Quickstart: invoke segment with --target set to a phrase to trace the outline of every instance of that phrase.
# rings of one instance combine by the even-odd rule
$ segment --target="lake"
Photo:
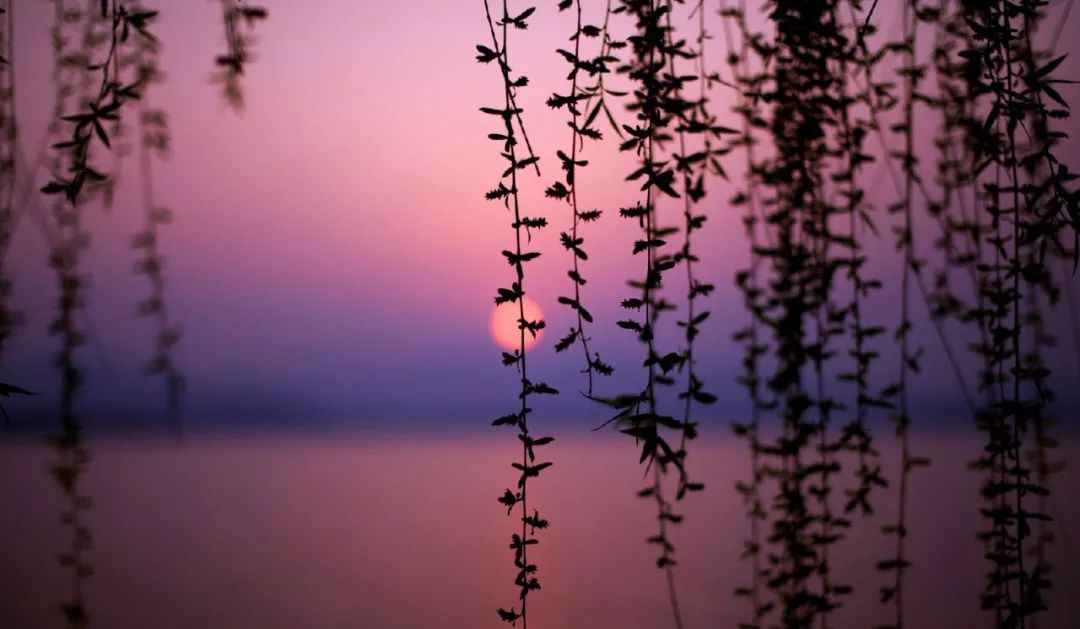
[[[13,629],[65,626],[58,607],[80,589],[91,626],[109,628],[363,628],[500,627],[494,608],[516,604],[509,536],[517,527],[494,498],[517,479],[509,464],[521,454],[511,430],[471,433],[373,432],[315,436],[280,434],[187,437],[182,439],[113,436],[88,439],[90,457],[78,489],[93,501],[83,516],[93,542],[84,555],[94,573],[78,581],[57,559],[71,544],[71,531],[60,523],[67,500],[49,470],[59,455],[41,439],[6,436],[0,443],[0,496],[7,507],[0,518],[0,628]],[[530,598],[530,618],[534,627],[654,629],[671,626],[663,577],[645,540],[655,526],[653,503],[633,496],[643,479],[634,444],[622,435],[561,428],[557,442],[544,450],[556,464],[530,487],[530,500],[552,524],[529,557],[538,564],[542,590]],[[983,526],[978,497],[979,477],[964,467],[978,453],[978,438],[944,433],[916,435],[917,453],[932,457],[934,465],[912,475],[907,617],[910,627],[987,627],[993,619],[977,607],[986,567],[975,531]],[[749,464],[744,442],[719,436],[692,443],[689,464],[708,488],[683,502],[686,521],[676,528],[677,582],[687,628],[732,627],[749,616],[747,604],[731,592],[749,579],[749,564],[738,557],[749,528],[732,483],[746,477]],[[855,530],[831,554],[835,574],[856,588],[832,620],[835,627],[864,627],[887,621],[891,611],[876,600],[885,577],[873,564],[887,555],[889,542],[878,530],[896,512],[893,489],[877,496],[878,516],[855,519]],[[1080,486],[1080,471],[1075,464],[1055,478],[1053,563],[1055,584],[1039,629],[1075,627],[1080,614],[1080,506],[1071,487]],[[1058,450],[1059,459],[1078,452],[1074,439]],[[891,471],[894,453],[884,452]]]

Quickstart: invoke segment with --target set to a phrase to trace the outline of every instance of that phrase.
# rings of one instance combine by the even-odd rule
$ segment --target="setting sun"
[[[511,351],[520,348],[519,307],[518,303],[505,303],[498,306],[493,310],[490,320],[490,329],[493,340],[504,350]],[[535,301],[525,296],[522,300],[524,308],[524,315],[527,320],[538,320],[543,319],[543,312]],[[535,337],[527,331],[525,335],[525,348],[529,350],[543,335],[543,330],[540,330]]]

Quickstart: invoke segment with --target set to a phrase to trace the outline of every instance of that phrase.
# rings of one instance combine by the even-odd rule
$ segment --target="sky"
[[[410,2],[264,1],[271,18],[258,26],[255,59],[244,78],[246,108],[235,113],[208,79],[224,44],[217,2],[161,1],[158,26],[166,79],[149,97],[167,110],[173,142],[167,162],[155,166],[156,195],[177,217],[162,233],[170,308],[185,331],[177,356],[187,381],[184,421],[203,426],[479,426],[514,408],[516,373],[502,366],[489,327],[496,287],[508,285],[512,272],[499,252],[513,243],[512,218],[501,205],[483,200],[503,167],[497,145],[484,137],[497,129],[479,107],[500,105],[502,83],[495,66],[475,63],[475,44],[490,43],[481,1],[433,0]],[[534,349],[529,371],[565,392],[539,409],[548,418],[589,426],[604,420],[603,412],[582,398],[581,354],[555,354],[551,346],[570,327],[570,317],[555,299],[570,289],[564,273],[570,261],[556,238],[571,223],[569,208],[541,194],[557,175],[555,152],[570,142],[564,116],[542,104],[552,91],[565,91],[565,63],[554,51],[573,31],[572,15],[557,13],[553,2],[539,5],[527,31],[512,32],[512,64],[532,81],[520,96],[530,136],[542,160],[543,177],[523,183],[527,212],[546,215],[553,227],[535,235],[534,246],[546,255],[529,267],[527,290],[547,315],[549,332]],[[86,207],[92,239],[84,267],[91,280],[90,303],[83,316],[91,341],[78,357],[90,380],[78,404],[103,425],[144,426],[164,410],[164,384],[140,374],[139,363],[151,354],[154,331],[133,307],[147,293],[145,278],[134,274],[130,239],[141,223],[135,159],[122,163],[118,201],[112,209]],[[582,207],[606,211],[599,224],[586,226],[586,303],[597,317],[593,346],[620,373],[599,392],[611,395],[632,386],[642,349],[616,325],[627,279],[636,227],[617,218],[617,208],[635,204],[640,195],[621,179],[635,167],[632,157],[593,143],[582,154],[591,162],[578,177]],[[750,407],[736,382],[742,356],[730,335],[748,320],[732,277],[748,260],[739,214],[727,202],[735,188],[719,182],[705,206],[710,218],[701,238],[702,270],[719,287],[707,303],[713,315],[701,338],[700,371],[721,402],[703,414],[708,421],[736,419]],[[28,423],[47,422],[58,385],[51,359],[58,342],[46,332],[55,294],[44,242],[30,222],[22,222],[5,264],[16,282],[12,299],[26,317],[0,367],[0,375],[42,395],[5,403]],[[24,144],[35,147],[51,104],[48,3],[18,3],[15,60],[18,70],[17,102]],[[917,336],[928,349],[928,369],[918,382],[921,408],[945,417],[962,409],[956,387],[928,325]],[[883,298],[868,314],[895,326],[895,298]],[[710,59],[722,59],[719,17],[713,13]],[[1080,369],[1067,350],[1054,366],[1066,374]],[[718,89],[712,106],[729,108],[733,94]],[[601,2],[587,3],[586,22],[600,20]],[[1080,75],[1077,59],[1067,59],[1062,74]],[[1053,323],[1069,346],[1067,320]],[[1061,86],[1068,98],[1080,96],[1073,86]],[[897,272],[885,264],[879,270],[884,279]],[[737,182],[739,165],[727,164]]]

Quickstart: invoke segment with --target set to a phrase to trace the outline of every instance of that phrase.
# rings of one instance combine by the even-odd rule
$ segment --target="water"
[[[0,517],[0,628],[64,627],[58,607],[80,587],[91,626],[109,628],[363,628],[500,627],[494,608],[517,603],[509,538],[516,526],[494,499],[516,478],[509,465],[521,453],[510,431],[469,435],[358,434],[332,437],[271,437],[187,438],[183,443],[127,438],[90,439],[91,458],[79,489],[93,500],[84,517],[93,538],[87,557],[94,574],[76,583],[56,558],[69,546],[70,534],[59,522],[66,500],[49,470],[58,453],[37,439],[0,441],[0,497],[7,508]],[[630,439],[582,431],[545,449],[557,463],[530,487],[530,500],[552,524],[530,556],[540,567],[542,590],[529,600],[532,627],[650,629],[671,626],[663,578],[644,539],[654,531],[653,503],[633,497],[643,478]],[[918,453],[934,458],[934,466],[913,476],[907,613],[910,627],[986,627],[993,620],[977,607],[985,568],[974,532],[983,525],[977,495],[980,479],[963,467],[978,451],[976,438],[940,435],[917,438]],[[676,529],[679,592],[687,628],[731,627],[748,617],[747,604],[731,593],[749,577],[749,565],[737,558],[749,529],[732,483],[747,476],[745,444],[718,438],[693,443],[691,465],[708,490],[685,501],[686,522]],[[888,554],[887,541],[877,530],[895,513],[892,492],[877,496],[878,516],[856,520],[856,529],[832,555],[835,572],[857,589],[834,618],[836,627],[865,627],[889,620],[890,611],[876,601],[885,577],[872,566]],[[1058,489],[1052,502],[1057,538],[1052,553],[1056,583],[1041,627],[1074,627],[1080,611],[1079,505],[1068,489]],[[1076,465],[1057,477],[1057,488],[1080,486]]]

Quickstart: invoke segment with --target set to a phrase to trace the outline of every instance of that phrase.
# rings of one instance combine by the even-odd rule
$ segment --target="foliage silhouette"
[[[525,265],[540,256],[540,252],[523,250],[523,235],[531,239],[531,230],[546,227],[546,218],[525,216],[521,211],[518,171],[534,166],[539,175],[538,157],[531,152],[521,117],[523,111],[516,103],[516,90],[528,84],[527,76],[513,76],[508,50],[510,26],[517,30],[526,30],[528,18],[536,11],[531,7],[513,15],[509,12],[507,0],[503,0],[501,17],[497,21],[493,19],[489,3],[485,0],[484,5],[492,47],[477,45],[477,61],[486,64],[496,61],[502,78],[504,101],[502,107],[482,107],[480,111],[501,119],[504,132],[489,134],[488,138],[502,144],[502,156],[509,162],[496,187],[485,195],[488,200],[501,201],[504,207],[513,213],[514,249],[501,251],[515,272],[515,279],[510,288],[499,288],[495,304],[516,303],[518,310],[519,345],[513,354],[503,353],[503,364],[517,369],[520,375],[519,410],[494,420],[493,425],[516,426],[522,446],[521,462],[511,464],[519,473],[516,491],[508,488],[498,499],[510,515],[520,505],[521,534],[513,533],[509,547],[514,553],[514,565],[517,571],[514,583],[519,589],[520,611],[514,606],[496,609],[499,618],[515,626],[519,619],[527,629],[528,616],[527,599],[530,592],[540,589],[536,565],[529,562],[528,547],[537,545],[536,530],[547,528],[549,524],[534,507],[530,514],[527,492],[528,482],[553,464],[547,461],[536,462],[536,449],[552,443],[553,437],[532,437],[528,424],[528,416],[533,410],[528,406],[530,396],[558,394],[557,390],[542,382],[534,382],[529,379],[527,369],[526,333],[535,338],[545,326],[545,321],[526,318],[525,310]],[[525,139],[529,157],[518,158],[518,137]],[[501,28],[501,38],[495,28]]]
[[[544,193],[570,210],[570,225],[557,239],[569,255],[573,291],[557,298],[575,320],[555,351],[582,344],[586,396],[612,409],[611,423],[636,441],[647,480],[638,494],[656,505],[657,531],[646,540],[656,548],[675,627],[685,624],[675,583],[677,503],[705,487],[688,472],[688,447],[708,406],[716,401],[696,367],[710,315],[703,302],[712,293],[699,236],[708,218],[726,210],[742,212],[750,262],[734,275],[749,317],[734,338],[740,345],[751,416],[733,427],[749,449],[749,477],[736,485],[749,523],[750,582],[735,592],[751,604],[746,626],[829,627],[853,588],[832,561],[853,526],[878,510],[887,487],[896,491],[895,515],[883,529],[891,552],[877,559],[884,626],[910,625],[905,599],[911,565],[908,549],[911,473],[930,464],[912,441],[912,398],[925,355],[915,334],[920,300],[986,447],[972,466],[981,474],[987,573],[980,603],[1001,627],[1033,627],[1050,603],[1051,549],[1049,485],[1064,464],[1056,459],[1049,352],[1056,342],[1047,314],[1062,301],[1080,259],[1080,192],[1060,150],[1070,106],[1057,88],[1063,57],[1036,43],[1047,18],[1042,0],[903,0],[898,38],[882,30],[877,0],[765,0],[762,26],[744,1],[719,3],[730,81],[706,67],[707,18],[715,6],[678,0],[607,0],[602,25],[583,21],[583,0],[560,0],[554,8],[574,14],[573,50],[557,49],[568,66],[567,90],[546,100],[570,126],[569,145],[555,153],[561,171]],[[181,333],[167,306],[161,229],[171,215],[154,197],[154,160],[168,155],[168,116],[147,97],[158,82],[156,12],[137,1],[54,0],[54,109],[47,143],[36,162],[22,159],[16,122],[12,16],[4,8],[0,44],[0,357],[17,322],[3,263],[19,213],[26,210],[46,238],[58,297],[51,325],[61,383],[59,433],[50,440],[59,459],[51,472],[68,501],[63,515],[72,543],[61,560],[74,582],[62,611],[70,627],[88,623],[80,585],[90,573],[87,498],[80,485],[89,457],[77,411],[88,287],[84,267],[86,207],[112,201],[120,162],[135,127],[144,220],[131,242],[149,291],[136,310],[152,322],[156,341],[145,371],[163,376],[171,410],[179,408],[184,379],[174,352]],[[492,139],[507,163],[487,196],[513,215],[514,245],[501,251],[514,275],[493,300],[518,310],[519,347],[501,358],[518,373],[516,408],[492,423],[517,429],[516,484],[497,499],[521,523],[510,539],[519,603],[497,609],[498,619],[527,627],[530,596],[541,586],[529,551],[548,522],[526,498],[530,483],[553,464],[536,453],[555,439],[534,436],[528,421],[534,396],[558,393],[527,372],[527,344],[547,323],[525,317],[526,266],[537,259],[549,218],[525,212],[521,175],[540,170],[516,96],[529,80],[510,65],[509,36],[525,30],[537,11],[484,2],[489,40],[476,46],[477,62],[499,68],[501,103],[479,109],[498,123]],[[631,313],[616,325],[633,333],[643,354],[639,388],[611,397],[594,389],[594,376],[613,372],[589,344],[596,321],[585,297],[586,226],[592,244],[603,211],[581,203],[585,142],[604,142],[606,132],[638,160],[630,176],[643,198],[618,212],[641,230],[629,247],[639,268],[621,305]],[[214,60],[225,101],[239,111],[256,26],[268,12],[235,0],[220,0],[227,50]],[[717,203],[708,186],[726,175],[720,159],[741,152],[746,172],[732,199]],[[897,287],[871,272],[872,254],[887,227],[891,228]],[[900,461],[887,476],[872,421],[891,415]],[[881,207],[871,196],[871,167],[891,177],[896,195]],[[20,183],[33,187],[39,166],[48,172],[44,199],[20,199]],[[877,299],[897,299],[898,322],[874,319]],[[714,90],[731,90],[735,105],[727,119],[714,111]],[[604,84],[616,73],[632,87],[624,92]],[[31,392],[0,382],[0,397]],[[620,19],[633,31],[624,41],[615,36]],[[935,154],[920,150],[919,139],[932,136]],[[677,348],[663,347],[671,331],[681,332]],[[668,204],[678,207],[679,225],[669,225]],[[676,18],[681,10],[696,19],[687,27]],[[681,401],[678,412],[664,410],[671,397]],[[47,201],[46,214],[24,209]]]
[[[50,265],[56,272],[61,293],[53,333],[70,336],[64,342],[66,352],[84,343],[83,334],[76,329],[75,314],[86,299],[79,267],[79,252],[88,246],[88,237],[81,226],[84,206],[96,202],[112,205],[120,160],[130,152],[126,119],[135,113],[146,228],[134,236],[132,246],[140,252],[135,271],[148,277],[151,295],[139,304],[138,313],[153,318],[156,328],[156,350],[144,371],[165,376],[170,407],[176,422],[183,379],[173,354],[180,330],[169,318],[165,297],[164,260],[160,247],[159,228],[170,220],[171,212],[155,204],[151,163],[154,155],[165,156],[169,142],[165,111],[149,106],[145,93],[161,79],[156,57],[160,44],[152,30],[158,11],[147,9],[137,0],[54,0],[52,36],[54,63],[52,78],[56,86],[53,111],[45,143],[31,162],[25,159],[17,129],[14,94],[13,14],[0,6],[5,28],[0,36],[0,357],[20,316],[6,305],[11,283],[3,274],[3,262],[19,218],[28,214],[51,248]],[[252,24],[267,18],[267,10],[234,1],[222,1],[229,54],[218,59],[218,64],[227,67],[225,96],[237,108],[242,94],[239,78],[251,57],[249,50]],[[49,212],[39,211],[39,202],[19,185],[33,186],[40,168],[49,172],[49,182],[40,190],[48,197],[62,197],[67,204],[53,202]],[[113,173],[101,166],[108,154],[113,155]],[[24,393],[23,388],[6,384],[8,395]]]
[[[738,192],[729,202],[734,207],[745,206],[743,223],[750,248],[749,268],[736,272],[735,281],[744,296],[744,304],[750,315],[749,323],[735,332],[734,338],[742,347],[744,373],[738,380],[747,390],[751,405],[749,422],[733,422],[735,435],[746,438],[750,452],[750,477],[748,481],[736,481],[735,487],[743,501],[750,527],[749,537],[744,543],[742,558],[751,560],[750,584],[736,588],[735,595],[747,598],[751,608],[751,620],[742,624],[756,628],[776,605],[771,601],[763,601],[762,581],[768,579],[768,573],[761,565],[762,548],[761,525],[767,517],[761,490],[764,479],[761,464],[761,448],[760,433],[762,412],[769,407],[761,392],[760,359],[769,349],[760,338],[759,323],[763,314],[760,310],[762,291],[759,280],[760,248],[759,234],[762,215],[756,177],[751,176],[756,166],[755,146],[758,141],[754,134],[761,118],[760,99],[755,96],[749,97],[759,79],[752,74],[751,36],[746,19],[746,4],[742,2],[735,8],[723,3],[721,12],[727,58],[738,93],[734,111],[741,120],[740,132],[730,143],[733,149],[745,151],[746,190]],[[737,49],[734,29],[738,31],[739,40]]]
[[[736,484],[750,519],[750,584],[736,591],[751,601],[751,626],[763,626],[775,611],[782,626],[831,625],[831,615],[853,589],[834,573],[829,554],[854,524],[850,517],[874,514],[874,498],[889,485],[869,421],[879,412],[892,414],[900,455],[896,478],[896,519],[882,528],[894,549],[876,565],[886,576],[880,599],[892,607],[890,626],[904,627],[910,473],[931,463],[910,444],[910,394],[924,354],[914,340],[914,299],[921,296],[963,396],[990,437],[987,456],[976,463],[987,472],[988,557],[993,565],[984,602],[1005,626],[1021,626],[1043,606],[1040,591],[1048,587],[1045,529],[1029,544],[1031,522],[1046,523],[1045,479],[1061,467],[1050,460],[1048,369],[1039,351],[1053,345],[1042,311],[1056,304],[1060,292],[1044,262],[1048,255],[1076,257],[1077,197],[1070,173],[1051,149],[1064,136],[1049,122],[1068,115],[1052,74],[1063,58],[1036,52],[1032,39],[1044,4],[1033,0],[992,3],[904,0],[898,40],[878,30],[877,4],[857,0],[765,1],[766,30],[755,30],[745,2],[720,4],[732,81],[706,72],[704,56],[706,2],[695,3],[698,50],[687,44],[672,18],[677,1],[626,0],[606,7],[603,27],[582,23],[582,2],[567,0],[557,5],[576,14],[573,51],[557,50],[570,65],[568,95],[554,94],[547,104],[570,113],[571,151],[557,153],[566,176],[547,188],[547,196],[568,202],[575,222],[560,238],[572,257],[575,294],[558,300],[573,310],[577,323],[555,347],[559,352],[582,340],[589,397],[612,408],[623,432],[634,437],[653,480],[638,494],[655,501],[661,530],[648,541],[659,546],[675,625],[683,625],[674,584],[674,551],[668,525],[682,520],[665,494],[664,475],[673,467],[679,482],[677,497],[702,486],[688,480],[685,443],[697,433],[690,404],[714,401],[694,372],[694,341],[707,315],[694,302],[713,288],[697,281],[692,235],[706,219],[693,208],[705,197],[707,181],[725,174],[716,158],[737,150],[746,152],[745,185],[729,202],[744,209],[751,265],[735,275],[751,320],[735,337],[744,350],[742,378],[752,400],[750,421],[734,423],[751,452],[750,480]],[[634,334],[646,349],[644,389],[616,396],[593,394],[594,363],[584,325],[594,319],[582,303],[579,260],[588,259],[578,232],[577,174],[588,163],[577,156],[585,138],[604,139],[592,125],[602,111],[617,130],[623,151],[634,151],[641,164],[627,179],[641,183],[644,201],[619,211],[643,230],[631,251],[645,258],[645,269],[623,306],[642,315],[616,323]],[[878,224],[891,227],[899,260],[899,319],[892,336],[899,366],[894,381],[878,390],[875,375],[889,341],[885,322],[869,321],[866,306],[888,290],[869,270],[868,237],[880,238]],[[664,274],[683,262],[688,279],[684,350],[666,353],[657,347],[663,312],[678,308],[662,296]],[[629,95],[603,87],[603,79],[621,46],[607,37],[612,16],[632,21],[628,58],[617,68],[633,86]],[[953,323],[975,334],[985,404],[977,409],[964,364],[950,338]],[[941,116],[937,177],[930,183],[916,141],[922,110]],[[736,90],[738,130],[719,123],[706,107],[714,85]],[[678,228],[664,226],[658,210],[662,197],[682,199],[685,239],[678,254],[664,249]],[[896,200],[879,210],[868,197],[867,174],[875,161],[894,183]],[[678,371],[686,373],[682,419],[659,412],[658,387],[673,386]],[[920,250],[915,233],[920,211],[940,230],[933,257]],[[508,70],[506,109],[489,111],[521,126]],[[955,272],[970,277],[972,303],[954,293],[949,280]],[[608,100],[621,98],[636,121],[618,126]],[[772,442],[762,439],[762,421],[779,414],[781,435]],[[516,186],[499,185],[488,197],[516,203]],[[581,41],[601,37],[600,56],[582,58]],[[481,49],[481,62],[502,59],[493,31],[494,49]],[[1024,568],[1026,547],[1040,566],[1033,577]],[[843,512],[833,505],[836,484],[843,485]],[[933,47],[918,46],[921,32],[933,32]],[[517,285],[499,292],[504,302],[522,292]],[[689,100],[683,90],[696,80],[700,96]],[[1037,512],[1023,506],[1029,494],[1040,500]],[[669,442],[664,430],[680,431],[679,447]],[[1030,450],[1022,439],[1030,425],[1036,434]],[[693,62],[697,75],[681,74],[679,64]],[[582,70],[597,82],[581,87]]]
[[[241,81],[248,63],[253,59],[251,47],[254,42],[253,33],[256,24],[267,19],[268,11],[262,7],[248,5],[242,0],[219,0],[222,11],[222,20],[227,47],[227,51],[214,59],[218,70],[212,80],[221,84],[223,96],[234,110],[239,111],[243,109],[244,101],[243,87]]]
[[[566,200],[572,212],[572,226],[570,231],[560,233],[561,245],[571,253],[572,268],[566,273],[573,283],[573,296],[562,296],[557,300],[575,312],[576,325],[555,346],[556,352],[563,352],[579,341],[584,354],[588,396],[593,394],[593,374],[612,375],[613,367],[600,359],[599,355],[590,351],[585,322],[592,323],[593,317],[583,303],[582,288],[587,282],[581,271],[580,262],[589,259],[583,246],[586,239],[578,235],[579,224],[597,221],[603,210],[580,211],[578,203],[579,168],[587,166],[587,160],[578,160],[578,154],[586,138],[600,140],[602,135],[593,125],[599,112],[606,107],[604,97],[612,92],[603,87],[603,75],[609,72],[608,63],[618,60],[610,54],[611,41],[606,27],[611,13],[610,1],[605,12],[605,22],[602,28],[582,23],[581,0],[560,3],[559,10],[564,11],[573,7],[576,13],[576,27],[571,39],[574,51],[558,50],[571,66],[569,74],[570,90],[565,97],[555,92],[547,101],[548,106],[554,109],[566,108],[570,114],[571,141],[569,155],[562,151],[557,152],[565,178],[554,183],[544,191],[547,197]],[[601,38],[601,53],[593,59],[581,58],[581,43],[584,38]],[[578,85],[582,70],[597,82],[591,86]],[[588,112],[583,123],[579,122],[584,110]]]
[[[18,320],[18,315],[9,309],[8,302],[11,291],[11,283],[5,272],[4,262],[14,231],[14,205],[17,186],[16,167],[16,150],[17,128],[15,104],[14,77],[15,73],[12,41],[14,30],[13,17],[5,7],[0,7],[0,17],[3,21],[3,26],[0,30],[0,357]]]
[[[29,215],[47,243],[58,295],[49,331],[60,340],[54,363],[60,375],[59,431],[48,439],[58,458],[49,471],[66,499],[60,520],[70,538],[58,561],[70,577],[70,587],[58,609],[67,627],[83,627],[90,624],[82,584],[94,571],[88,556],[93,538],[84,517],[92,504],[81,485],[90,458],[76,406],[85,378],[77,356],[87,337],[80,316],[89,298],[87,278],[81,268],[82,253],[90,243],[83,221],[87,206],[97,202],[111,206],[121,159],[128,153],[125,119],[137,101],[138,140],[146,227],[132,241],[141,254],[135,269],[148,277],[152,295],[138,306],[140,314],[154,317],[157,330],[156,352],[145,371],[165,374],[174,423],[177,427],[182,378],[171,351],[180,337],[165,309],[164,261],[158,243],[158,227],[168,219],[168,211],[156,206],[152,187],[151,152],[163,154],[169,144],[164,112],[148,106],[145,92],[161,79],[157,66],[158,40],[152,31],[158,11],[145,9],[139,0],[53,0],[52,40],[54,104],[44,143],[33,162],[24,159],[15,114],[14,25],[9,6],[0,7],[4,23],[0,33],[0,270],[20,215]],[[238,32],[238,15],[248,23],[267,17],[265,10],[240,6],[226,21],[235,76],[228,76],[226,95],[236,104],[240,91],[237,79],[250,55],[245,50],[250,38]],[[0,358],[18,317],[6,304],[11,285],[0,271]],[[39,200],[29,193],[42,167],[50,179],[41,190],[50,202],[47,212],[40,212]],[[0,383],[0,396],[33,395],[21,387]],[[111,173],[100,165],[110,152],[115,162]]]
[[[150,295],[138,304],[137,309],[139,315],[153,319],[156,334],[154,355],[144,364],[143,371],[148,374],[161,374],[165,380],[169,406],[174,430],[180,430],[179,409],[184,382],[184,378],[177,364],[174,351],[181,337],[181,330],[171,321],[166,298],[164,270],[165,260],[160,248],[160,227],[171,221],[172,211],[158,204],[154,195],[153,158],[166,158],[170,144],[170,137],[165,110],[151,107],[148,96],[140,99],[137,115],[139,172],[143,206],[144,228],[132,237],[132,247],[141,254],[135,265],[136,272],[145,275],[150,286]],[[148,87],[161,81],[161,74],[158,64],[159,45],[155,40],[143,39],[138,43],[133,60],[138,83]]]

